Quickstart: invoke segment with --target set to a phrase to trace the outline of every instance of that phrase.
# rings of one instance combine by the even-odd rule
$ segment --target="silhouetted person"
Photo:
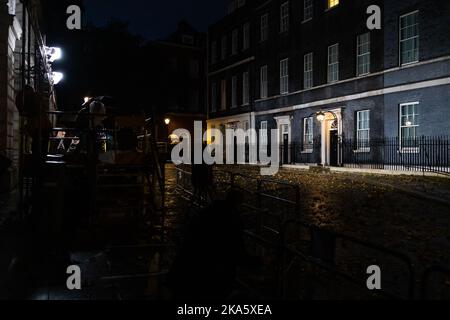
[[[236,277],[237,268],[245,259],[246,255],[243,240],[243,229],[239,215],[239,208],[242,202],[242,197],[239,193],[231,191],[225,200],[215,201],[192,220],[187,229],[183,246],[176,258],[169,277],[169,286],[173,291],[174,299],[210,299],[215,300],[227,298],[232,292]]]
[[[201,164],[192,164],[192,170],[191,181],[193,188],[193,202],[197,198],[201,204],[203,201],[208,202],[208,200],[212,200],[214,190],[213,165],[208,165],[203,160]],[[206,144],[203,144],[203,150],[206,146]]]

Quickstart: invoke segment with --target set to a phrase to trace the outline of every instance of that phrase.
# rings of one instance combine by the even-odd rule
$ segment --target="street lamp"
[[[89,97],[84,97],[84,102],[85,104],[91,100],[91,98]]]
[[[166,125],[169,125],[171,121],[169,118],[166,118],[164,121]]]

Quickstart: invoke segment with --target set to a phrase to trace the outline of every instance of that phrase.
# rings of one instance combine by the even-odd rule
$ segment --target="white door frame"
[[[338,134],[341,138],[343,133],[342,112],[342,108],[338,108],[331,110],[324,110],[326,116],[325,120],[321,124],[321,156],[322,162],[321,160],[323,166],[330,166],[330,151],[331,147],[330,142],[330,136],[331,126],[334,121],[337,120],[338,122]],[[338,147],[338,165],[342,165],[341,152],[340,147]],[[336,114],[336,119],[335,119],[332,113]]]

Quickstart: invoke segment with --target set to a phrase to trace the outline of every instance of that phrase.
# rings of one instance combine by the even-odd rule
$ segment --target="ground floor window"
[[[307,152],[311,152],[314,148],[313,143],[313,126],[314,120],[313,122],[313,117],[309,117],[304,119],[303,124],[303,151]]]
[[[370,111],[368,110],[363,110],[365,111],[361,111],[357,112],[357,149],[360,150],[368,149],[370,146]]]
[[[400,140],[402,148],[411,148],[416,147],[416,139],[418,135],[419,121],[419,115],[418,110],[419,102],[413,103],[406,103],[400,105]]]

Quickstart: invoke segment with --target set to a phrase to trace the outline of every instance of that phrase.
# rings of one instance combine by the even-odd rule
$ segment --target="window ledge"
[[[339,4],[336,5],[325,9],[327,10],[324,11],[324,12],[328,12],[333,10],[339,7]]]
[[[309,149],[301,151],[301,154],[312,154],[313,153],[313,149]]]
[[[302,21],[302,22],[300,23],[305,24],[312,21],[313,19],[314,18],[309,18],[307,19]]]
[[[371,151],[371,149],[369,148],[360,148],[352,151],[355,153],[370,153]]]
[[[400,148],[402,149],[398,151],[398,153],[403,154],[418,154],[420,153],[420,149],[418,148]]]

